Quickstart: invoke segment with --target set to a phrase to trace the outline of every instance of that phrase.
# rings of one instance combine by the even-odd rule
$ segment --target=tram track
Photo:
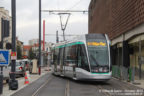
[[[70,84],[68,79],[66,84],[65,91],[65,96],[70,96]]]
[[[59,82],[56,82],[60,84],[61,82],[61,80],[65,82],[63,82],[65,85],[63,92],[65,94],[61,95],[59,93],[59,96],[70,96],[70,85],[69,80],[65,80],[64,78],[59,78],[51,76],[52,77],[48,77],[50,78],[48,79],[34,92],[31,96],[40,96],[42,94],[42,96],[44,96],[45,93],[46,94],[47,92],[51,92],[50,91],[52,87],[56,87],[56,84],[55,86],[54,82],[57,81]],[[59,88],[57,89],[60,90],[58,89],[61,88],[60,85]],[[52,95],[48,94],[48,96],[50,96]],[[55,96],[53,93],[53,92],[51,93]],[[44,92],[44,94],[42,93],[43,92]]]
[[[100,89],[99,90],[98,92],[100,92],[100,90],[102,94],[104,94],[104,96],[111,96],[111,94],[107,92],[102,92],[103,91],[101,90],[105,90],[102,86],[98,85],[99,86],[91,85],[91,87],[96,88]]]
[[[49,83],[49,81],[53,79],[52,75],[48,80],[39,87],[32,95],[33,96],[37,96],[37,95],[41,89]]]
[[[74,81],[68,78],[56,76],[50,75],[46,75],[34,83],[29,86],[30,87],[25,88],[16,94],[12,95],[15,96],[120,96],[115,91],[124,90],[133,90],[137,88],[138,87],[134,88],[133,86],[123,82],[121,82],[117,80],[113,79],[107,82],[100,82],[80,81]],[[110,91],[113,90],[115,90],[114,91]],[[121,91],[123,92],[125,91]]]

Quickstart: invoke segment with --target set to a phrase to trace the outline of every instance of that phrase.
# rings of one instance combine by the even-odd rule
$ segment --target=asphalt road
[[[12,95],[13,96],[144,96],[144,90],[140,88],[134,86],[130,84],[123,82],[120,81],[116,79],[111,79],[110,81],[106,82],[99,82],[81,81],[75,81],[68,78],[61,77],[55,76],[54,76],[49,73],[43,76],[34,82],[32,83],[28,86],[24,88]]]

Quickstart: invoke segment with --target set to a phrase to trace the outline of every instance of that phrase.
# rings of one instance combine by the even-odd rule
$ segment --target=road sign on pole
[[[17,58],[16,52],[11,52],[11,60],[16,60]]]
[[[9,51],[7,50],[0,50],[0,66],[8,66],[9,62]]]

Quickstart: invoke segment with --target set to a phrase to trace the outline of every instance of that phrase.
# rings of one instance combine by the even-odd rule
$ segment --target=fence
[[[131,67],[127,68],[123,66],[113,65],[112,68],[112,76],[116,78],[124,80],[133,82],[134,81],[135,73],[135,68]]]

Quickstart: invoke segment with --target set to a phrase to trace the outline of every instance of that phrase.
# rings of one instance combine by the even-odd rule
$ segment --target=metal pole
[[[39,0],[39,76],[41,73],[41,0]]]
[[[3,92],[3,66],[0,66],[1,68],[0,81],[0,94],[4,93]]]
[[[141,51],[142,53],[141,44],[141,38],[139,41],[139,79],[141,79]]]
[[[63,39],[65,42],[65,37],[64,30],[62,22],[62,18],[60,13],[59,16],[60,14],[60,17],[61,29],[63,32]]]
[[[63,30],[63,39],[65,42],[65,32],[64,34],[65,30],[63,28],[62,32]]]
[[[45,20],[43,20],[43,51],[45,51]]]
[[[11,5],[12,3],[11,7],[12,5],[12,52],[16,53],[16,0],[11,0]],[[12,90],[17,90],[18,88],[18,82],[19,81],[15,80],[15,74],[16,60],[14,59],[12,59],[11,70],[10,78],[11,78],[10,82],[9,83],[9,88]]]
[[[58,31],[56,31],[56,43],[58,43],[59,42]]]
[[[63,31],[63,39],[65,42],[65,30],[67,26],[68,21],[70,16],[70,13],[59,13],[61,26],[61,30]],[[66,19],[66,24],[64,26],[62,23],[62,19],[61,15],[64,14],[68,14],[67,21]]]
[[[12,0],[12,52],[16,52],[16,40],[15,42],[16,38],[16,1],[14,0]],[[12,76],[12,80],[15,80],[15,76],[14,71],[15,73],[15,66],[16,60],[12,60],[12,65],[11,63],[12,67],[11,65],[12,69],[11,67]]]

